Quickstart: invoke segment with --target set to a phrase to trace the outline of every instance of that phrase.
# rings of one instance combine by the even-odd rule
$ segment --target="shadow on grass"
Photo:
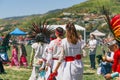
[[[83,75],[93,75],[95,73],[83,73]]]

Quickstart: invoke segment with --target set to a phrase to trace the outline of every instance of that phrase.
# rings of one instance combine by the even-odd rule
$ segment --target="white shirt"
[[[35,49],[35,54],[34,58],[39,59],[42,57],[42,53],[43,54],[45,49],[47,45],[46,43],[33,43],[31,47],[34,49]]]
[[[90,40],[89,41],[88,46],[89,44],[89,48],[92,52],[97,46],[97,40],[96,39]]]
[[[109,60],[113,60],[114,52],[110,52],[110,56],[107,54],[106,58]]]

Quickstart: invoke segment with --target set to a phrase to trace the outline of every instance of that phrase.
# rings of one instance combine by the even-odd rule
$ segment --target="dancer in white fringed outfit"
[[[44,52],[46,48],[47,44],[43,41],[44,39],[44,36],[42,34],[38,34],[36,37],[36,43],[32,44],[31,48],[32,47],[34,50],[35,48],[35,53],[33,63],[33,69],[30,77],[29,80],[38,80],[39,76],[39,69],[42,65],[42,55]],[[41,36],[42,38],[43,36],[43,39],[43,40],[42,40]],[[40,62],[41,62],[41,63],[40,64]]]
[[[45,67],[43,65],[43,61],[42,56],[45,52],[46,54],[46,49],[48,45],[48,40],[47,42],[48,39],[46,38],[49,38],[52,31],[52,28],[51,30],[48,26],[47,28],[46,22],[44,22],[43,25],[38,25],[34,23],[32,25],[34,26],[31,28],[32,30],[31,36],[35,37],[36,43],[33,43],[31,47],[35,50],[35,54],[31,56],[35,56],[30,58],[35,58],[33,59],[31,59],[31,63],[32,61],[33,60],[33,69],[30,77],[29,80],[45,80],[45,70],[38,70],[42,67]]]

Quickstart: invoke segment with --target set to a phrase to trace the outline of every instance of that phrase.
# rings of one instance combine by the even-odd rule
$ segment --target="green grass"
[[[27,68],[28,69],[21,67],[23,68],[19,68],[19,69],[15,67],[9,68],[9,66],[7,65],[3,66],[5,67],[5,72],[6,70],[7,74],[0,74],[0,80],[28,80],[31,74],[32,68],[31,67]],[[96,74],[96,70],[92,70],[88,67],[90,66],[89,61],[89,57],[87,54],[87,57],[83,58],[84,66],[84,71],[83,80],[106,80],[102,77],[104,76],[98,75]],[[30,59],[28,58],[30,58],[31,48],[30,46],[26,46],[28,56],[27,57],[29,63]],[[97,49],[97,54],[102,54],[101,48],[99,46]],[[8,51],[8,55],[10,56],[11,55],[11,51]],[[96,65],[98,65],[97,63]]]

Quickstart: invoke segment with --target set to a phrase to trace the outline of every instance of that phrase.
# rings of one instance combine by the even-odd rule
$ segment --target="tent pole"
[[[84,31],[84,41],[86,44],[86,28]]]

